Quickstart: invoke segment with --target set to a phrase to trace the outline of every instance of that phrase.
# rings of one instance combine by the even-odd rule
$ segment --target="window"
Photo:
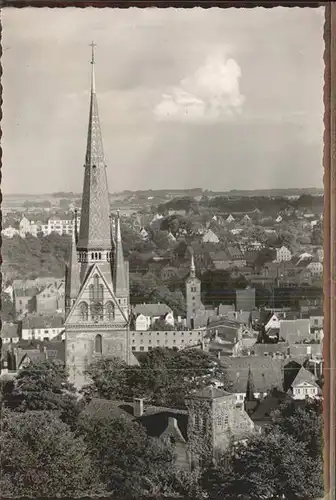
[[[132,343],[135,343],[135,339],[134,340],[133,338]]]
[[[190,337],[192,334],[192,332],[190,332]]]
[[[152,350],[152,346],[148,346],[148,350]]]
[[[95,338],[95,352],[101,354],[102,352],[102,337],[99,333]]]
[[[224,420],[222,415],[220,413],[217,417],[217,425],[221,427],[223,426],[223,424]]]
[[[161,343],[160,342],[159,338],[157,341],[157,344]]]
[[[159,335],[159,332],[157,332],[157,335]]]
[[[151,344],[152,341],[150,340],[147,342]]]
[[[228,423],[228,415],[225,415],[224,418],[224,425],[227,425]]]
[[[144,351],[144,346],[140,346],[140,351]]]
[[[106,307],[106,316],[107,320],[111,321],[112,320],[115,318],[115,307],[113,303],[111,302],[107,302]]]
[[[168,334],[166,331],[165,333],[166,337]]]
[[[79,307],[80,311],[80,317],[82,321],[87,321],[88,319],[88,304],[84,302],[82,302]]]
[[[134,346],[132,346],[132,351],[135,351],[136,349],[136,347]]]

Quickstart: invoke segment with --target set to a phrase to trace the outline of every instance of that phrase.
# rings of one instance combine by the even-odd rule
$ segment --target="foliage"
[[[181,291],[177,289],[174,291],[169,290],[168,286],[162,285],[161,280],[151,273],[148,273],[144,275],[134,273],[130,273],[130,290],[131,300],[133,304],[142,303],[163,303],[172,309],[175,316],[184,315],[186,310],[185,299]]]
[[[1,292],[1,317],[2,321],[10,322],[14,321],[15,317],[15,308],[10,296],[10,295],[4,292]]]
[[[205,472],[202,479],[202,484],[212,498],[259,500],[260,498],[294,500],[312,500],[319,497],[323,494],[323,474],[322,461],[312,459],[308,454],[304,444],[297,441],[293,436],[275,432],[268,434],[255,435],[247,444],[241,444],[236,447],[230,461],[230,468],[228,469],[223,466],[219,466]]]
[[[272,427],[277,429],[281,432],[291,436],[307,447],[306,448],[307,452],[312,458],[317,460],[321,458],[323,447],[323,437],[322,433],[323,427],[322,404],[320,400],[315,401],[308,400],[301,406],[296,406],[294,401],[285,402],[272,416],[273,423]]]
[[[163,319],[158,319],[152,324],[151,329],[153,331],[171,331],[175,329],[174,325],[172,325],[168,323]]]
[[[43,237],[41,236],[36,238],[30,235],[23,239],[18,236],[11,238],[4,238],[2,247],[3,267],[3,272],[9,277],[16,279],[34,279],[37,277],[45,277],[49,276],[58,277],[63,277],[65,264],[67,262],[70,246],[70,236],[61,236],[55,233]],[[25,263],[24,267],[21,262]]]
[[[16,411],[23,412],[29,410],[51,410],[57,412],[62,420],[71,426],[75,425],[78,414],[81,408],[76,396],[74,387],[67,381],[67,374],[64,366],[61,362],[55,361],[41,361],[30,364],[19,372],[16,378],[16,383],[11,393],[7,394],[3,404],[9,406],[14,400],[18,401]]]
[[[173,459],[173,450],[163,442],[148,436],[144,428],[138,423],[122,417],[104,417],[85,415],[80,419],[81,431],[93,460],[100,472],[100,479],[105,484],[108,491],[121,497],[136,498],[143,495],[155,497],[165,489],[167,473]]]
[[[95,482],[96,475],[82,437],[75,437],[68,426],[52,413],[44,411],[28,411],[21,414],[5,411],[2,414],[2,431],[0,435],[1,451],[1,468],[0,489],[3,496],[43,498],[54,497],[67,497],[77,495],[83,495],[93,490],[98,491],[99,487]]]
[[[248,283],[244,277],[232,278],[229,272],[225,270],[209,270],[202,274],[202,290],[204,297],[204,304],[212,304],[217,306],[221,304],[231,304],[235,302],[236,295],[235,292],[236,289],[245,289]]]
[[[217,362],[213,360],[205,353],[194,349],[178,351],[171,349],[156,348],[148,352],[140,362],[140,366],[128,366],[116,358],[99,360],[89,366],[87,372],[92,381],[84,390],[85,395],[93,395],[108,399],[131,400],[136,396],[145,398],[152,403],[161,406],[183,408],[185,397],[193,391],[205,387],[215,377],[221,380],[224,386],[228,387],[226,372]]]

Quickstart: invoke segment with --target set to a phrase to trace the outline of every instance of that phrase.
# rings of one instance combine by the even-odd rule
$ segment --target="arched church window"
[[[94,253],[92,251],[91,256],[92,260],[94,260]]]
[[[91,306],[91,312],[92,320],[96,321],[99,320],[103,320],[103,307],[101,303],[97,301],[95,302],[93,302]]]
[[[114,319],[115,317],[115,307],[113,303],[112,302],[108,302],[106,305],[106,319],[110,321]]]
[[[93,301],[95,297],[94,294],[94,285],[91,284],[89,287],[89,293],[90,301]]]
[[[99,260],[101,260],[101,253],[99,251]]]
[[[88,304],[85,302],[81,302],[80,307],[79,305],[80,313],[80,317],[82,321],[87,321],[88,319]]]
[[[102,337],[99,333],[95,338],[95,353],[102,354]]]

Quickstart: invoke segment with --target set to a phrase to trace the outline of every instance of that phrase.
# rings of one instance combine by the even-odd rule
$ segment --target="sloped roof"
[[[269,353],[271,354],[279,352],[280,353],[286,353],[289,347],[289,344],[285,342],[280,342],[278,343],[255,343],[252,349],[252,350],[256,356],[264,356],[264,353]]]
[[[316,383],[316,377],[309,371],[302,366],[294,380],[291,385],[294,387],[301,384],[305,382],[315,386],[319,387]]]
[[[140,304],[136,305],[133,309],[133,313],[137,316],[137,315],[142,314],[149,317],[157,316],[161,316],[160,317],[172,312],[171,308],[165,304],[158,303],[154,304],[147,303],[145,304]]]
[[[229,396],[233,395],[223,390],[218,389],[213,386],[208,386],[188,396],[188,399],[215,399]]]
[[[55,328],[62,328],[64,321],[63,315],[55,315],[51,316],[34,314],[26,317],[22,319],[22,329],[32,329]]]
[[[239,357],[221,358],[220,361],[221,365],[227,369],[228,378],[232,385],[232,392],[237,393],[245,393],[246,391],[249,370],[250,368],[252,374],[255,388],[255,391],[263,393],[275,388],[282,390],[283,386],[283,360],[262,356],[246,356],[244,357]]]
[[[1,326],[1,338],[19,338],[18,327],[19,329],[18,324],[9,323],[3,322]]]
[[[294,342],[296,340],[305,339],[309,337],[310,331],[310,323],[309,319],[297,319],[295,320],[280,320],[280,333],[279,331],[280,338],[282,338],[286,341],[290,341]]]

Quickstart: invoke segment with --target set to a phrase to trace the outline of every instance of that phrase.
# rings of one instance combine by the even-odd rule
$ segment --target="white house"
[[[21,220],[19,224],[19,234],[21,238],[25,238],[27,234],[30,234],[35,237],[37,236],[38,229],[36,223],[35,225],[34,221],[30,221],[24,216]]]
[[[174,315],[171,309],[165,304],[145,304],[136,305],[133,309],[133,315],[135,319],[135,331],[147,331],[157,320],[162,319],[168,324],[166,325],[174,326],[175,322]]]
[[[2,233],[5,237],[9,238],[13,238],[15,235],[19,234],[19,231],[11,226],[8,226],[8,227],[2,230]]]
[[[281,248],[277,248],[276,251],[276,261],[280,262],[283,261],[290,261],[292,257],[292,253],[291,252],[287,247],[283,246]]]
[[[283,219],[281,215],[277,215],[279,216],[275,219],[275,222],[279,223],[282,222]]]
[[[226,222],[230,223],[235,221],[234,217],[230,214],[227,218],[226,221]]]
[[[141,239],[146,240],[148,239],[148,235],[149,236],[147,231],[143,228],[141,229],[139,234],[140,234]]]
[[[59,335],[64,329],[63,323],[64,323],[63,315],[58,315],[50,316],[34,314],[23,318],[21,325],[21,338],[24,340],[44,340],[46,339],[51,340]]]
[[[47,236],[54,232],[60,235],[71,235],[73,232],[74,223],[74,219],[49,219],[47,224],[41,225],[41,229],[43,236]],[[80,218],[77,218],[77,226],[79,229],[80,222]]]
[[[323,272],[323,266],[322,262],[317,261],[313,261],[308,264],[307,269],[309,269],[313,277],[314,276],[322,276]]]
[[[321,396],[321,390],[319,386],[316,382],[316,378],[311,372],[307,370],[302,366],[291,386],[291,390],[293,399],[298,400],[303,400],[307,398],[316,398]]]
[[[280,320],[278,316],[274,313],[270,318],[266,324],[265,327],[265,331],[267,332],[271,329],[279,329],[280,327]]]

